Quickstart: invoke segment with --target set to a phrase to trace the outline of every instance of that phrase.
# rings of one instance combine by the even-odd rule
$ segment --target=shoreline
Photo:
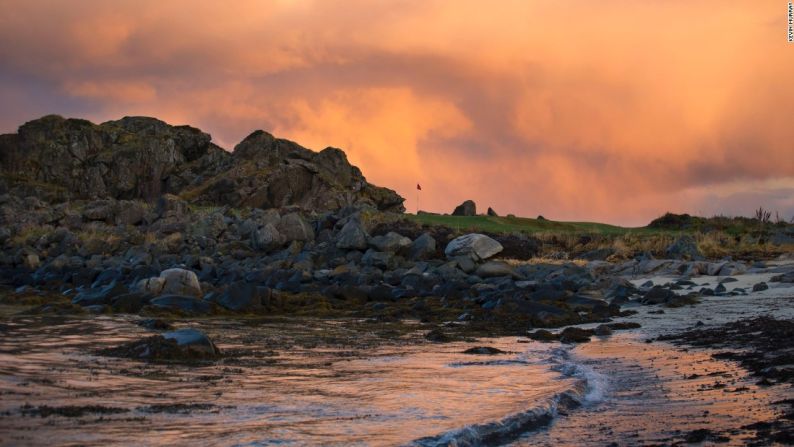
[[[482,419],[469,421],[466,425],[415,438],[416,445],[446,445],[452,436],[460,444],[477,444],[477,435],[511,445],[583,445],[586,433],[592,445],[621,444],[685,443],[697,439],[729,445],[762,444],[788,436],[790,428],[785,406],[794,399],[790,384],[762,384],[733,360],[713,357],[714,348],[679,346],[660,340],[671,334],[681,334],[692,329],[717,329],[729,323],[767,314],[794,322],[794,287],[789,283],[772,283],[772,277],[791,269],[791,262],[774,263],[734,276],[692,276],[690,285],[669,290],[678,295],[721,281],[746,290],[759,281],[772,285],[763,291],[700,297],[696,303],[673,307],[643,304],[640,296],[622,303],[626,316],[611,318],[612,324],[638,323],[640,328],[606,335],[589,335],[590,342],[576,344],[544,343],[517,337],[487,338],[487,328],[465,320],[442,323],[370,318],[342,319],[224,314],[199,318],[172,315],[162,323],[199,328],[215,339],[226,355],[219,360],[186,364],[95,356],[100,347],[118,346],[121,341],[132,341],[156,332],[137,326],[144,316],[126,315],[37,315],[5,317],[2,323],[6,332],[15,320],[28,320],[45,330],[49,325],[67,323],[66,340],[93,327],[100,334],[112,328],[103,342],[83,338],[83,368],[92,369],[95,361],[107,370],[95,380],[114,383],[120,371],[137,381],[172,375],[168,370],[175,367],[188,380],[215,384],[250,368],[267,368],[282,363],[295,366],[308,361],[306,367],[319,373],[318,390],[333,376],[323,372],[335,365],[383,366],[418,353],[432,357],[442,352],[449,360],[436,364],[442,371],[465,358],[463,350],[478,346],[499,347],[502,354],[477,356],[462,365],[489,370],[485,377],[496,377],[509,370],[512,375],[527,367],[534,375],[554,366],[548,360],[552,351],[563,349],[572,363],[608,380],[600,398],[582,406],[584,389],[573,394],[561,389],[539,399],[550,399],[551,408],[533,402],[516,402],[520,395],[509,396],[512,412],[483,396]],[[109,421],[150,417],[154,414],[181,414],[201,420],[212,414],[236,411],[234,401],[213,404],[211,400],[172,399],[149,407],[123,405],[111,398],[82,406],[19,403],[16,410],[29,421],[51,421],[53,417],[97,417]],[[681,278],[664,269],[629,279],[641,289],[649,280],[656,285],[675,285]],[[4,350],[6,356],[38,346],[35,340]],[[547,379],[554,383],[576,376],[558,371]],[[430,342],[426,336],[441,329],[445,343]],[[574,326],[585,330],[596,329],[603,321]],[[206,369],[206,374],[187,373],[191,368]],[[365,444],[382,444],[375,437]],[[44,387],[51,379],[38,377]],[[516,370],[509,369],[517,354]],[[348,417],[355,419],[363,416],[355,412]],[[6,380],[14,373],[5,371]],[[221,373],[208,372],[219,367]],[[619,282],[626,278],[610,277]]]

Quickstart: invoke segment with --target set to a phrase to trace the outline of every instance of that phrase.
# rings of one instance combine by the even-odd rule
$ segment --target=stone
[[[394,267],[394,254],[387,252],[382,252],[369,249],[365,253],[361,260],[363,264],[372,266],[380,268],[385,270],[390,269]]]
[[[189,210],[187,202],[172,194],[165,194],[158,199],[156,207],[156,213],[160,218],[173,217],[181,218],[187,214]]]
[[[467,256],[476,262],[487,259],[499,253],[503,250],[503,246],[495,240],[483,234],[471,233],[453,239],[447,246],[445,250],[445,255],[449,258],[454,258],[460,256]]]
[[[22,256],[22,264],[26,269],[30,270],[34,270],[38,268],[41,264],[40,258],[37,254],[33,253],[29,253]]]
[[[110,304],[113,298],[127,293],[129,292],[128,288],[119,282],[114,281],[106,286],[78,293],[72,300],[72,303],[78,305],[82,306],[103,305]]]
[[[589,330],[573,327],[567,327],[559,334],[559,338],[562,343],[581,343],[590,341],[590,337],[594,334],[594,330]]]
[[[270,289],[263,287],[259,287],[255,284],[244,282],[235,282],[228,286],[224,292],[214,302],[225,308],[234,311],[252,311],[261,309],[264,303],[269,302]]]
[[[494,217],[498,217],[498,214],[490,207],[489,207],[486,214],[489,216]]]
[[[753,292],[758,292],[763,291],[769,289],[769,287],[765,282],[761,282],[756,284],[755,284],[752,289]]]
[[[481,346],[479,347],[473,347],[465,350],[462,354],[479,355],[491,355],[506,354],[506,352],[501,350],[497,348],[485,346]]]
[[[665,288],[661,286],[653,286],[642,296],[642,301],[647,304],[663,304],[674,298],[677,295],[672,290]]]
[[[342,227],[337,236],[336,247],[341,249],[352,250],[365,250],[368,245],[368,236],[361,224],[357,219],[351,219]]]
[[[116,209],[116,204],[114,201],[106,200],[96,200],[88,203],[83,210],[82,214],[86,220],[95,221],[104,221],[111,222],[115,219]]]
[[[123,226],[130,225],[138,225],[144,222],[148,212],[148,208],[142,203],[138,201],[124,201],[120,203],[115,216],[115,224]]]
[[[181,311],[190,314],[208,314],[212,309],[211,303],[191,296],[177,295],[162,295],[162,296],[155,298],[150,301],[150,305],[160,309]]]
[[[689,235],[684,235],[679,237],[676,241],[665,249],[665,256],[671,259],[696,261],[703,260],[704,258],[698,247],[694,238]]]
[[[161,272],[160,277],[165,280],[163,287],[160,293],[165,294],[185,295],[189,296],[202,297],[202,292],[201,287],[196,274],[189,270],[178,268],[173,268]]]
[[[388,232],[387,234],[373,237],[370,239],[369,244],[379,251],[384,252],[396,253],[410,246],[413,242],[408,238],[403,236],[395,232]]]
[[[135,292],[118,295],[111,299],[111,306],[115,312],[128,313],[138,313],[144,306],[148,305],[152,297],[149,295]]]
[[[298,213],[290,213],[281,217],[280,221],[277,227],[278,232],[284,237],[285,242],[299,241],[304,242],[309,241],[313,241],[315,237],[314,231],[311,225]]]
[[[220,351],[204,332],[191,328],[187,328],[163,333],[162,336],[166,339],[175,341],[179,346],[198,353],[213,356],[219,355]]]
[[[470,200],[466,200],[460,205],[456,207],[452,214],[454,216],[476,216],[476,205],[474,201]]]
[[[150,277],[152,278],[142,279],[136,283],[136,284],[133,288],[133,290],[141,293],[153,295],[160,295],[162,292],[165,285],[165,278],[161,277]]]
[[[436,240],[428,233],[423,233],[412,242],[408,250],[410,259],[417,261],[418,260],[424,260],[432,258],[436,253]]]
[[[729,262],[722,266],[719,270],[718,276],[733,276],[742,274],[747,271],[747,267],[745,264],[737,262]]]
[[[270,223],[267,223],[261,228],[252,232],[251,241],[253,248],[259,250],[267,252],[274,250],[284,245],[286,238],[279,232],[275,226]]]
[[[474,273],[478,266],[469,256],[459,256],[452,259],[456,264],[459,269],[468,274]]]
[[[513,267],[506,263],[501,261],[487,261],[476,268],[475,275],[484,278],[508,276],[515,279],[524,279],[521,275],[517,273]]]
[[[601,324],[594,329],[594,334],[598,336],[608,336],[612,334],[613,332],[611,328],[607,325],[603,324]]]
[[[227,228],[226,222],[222,213],[218,212],[214,212],[206,216],[200,218],[197,222],[192,225],[192,232],[194,236],[213,239],[217,239]]]

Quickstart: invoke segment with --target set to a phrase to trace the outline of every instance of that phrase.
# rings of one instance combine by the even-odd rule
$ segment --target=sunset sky
[[[0,132],[14,132],[21,123],[51,113],[99,122],[128,115],[152,115],[174,124],[191,124],[211,134],[216,143],[229,150],[250,132],[260,128],[318,151],[329,145],[342,148],[372,183],[396,189],[415,212],[415,183],[422,183],[421,209],[447,213],[465,199],[474,199],[483,211],[490,205],[498,212],[563,220],[594,220],[638,226],[667,211],[703,214],[750,215],[760,204],[790,219],[794,214],[794,44],[786,43],[786,1],[635,1],[459,1],[410,0],[146,1],[0,0]]]

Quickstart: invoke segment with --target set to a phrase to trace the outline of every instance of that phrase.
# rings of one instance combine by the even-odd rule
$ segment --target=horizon
[[[751,216],[760,205],[788,221],[794,216],[794,127],[787,123],[794,112],[792,44],[786,43],[786,4],[777,1],[730,4],[701,1],[684,4],[616,2],[597,4],[571,2],[572,7],[545,2],[508,2],[484,8],[476,3],[390,2],[376,4],[298,1],[240,2],[232,8],[206,3],[103,2],[38,3],[0,2],[0,39],[16,44],[0,46],[0,98],[6,106],[0,114],[0,133],[12,133],[25,122],[50,113],[101,122],[129,115],[152,116],[172,124],[188,124],[212,135],[215,143],[228,150],[257,128],[315,150],[339,146],[371,183],[393,189],[406,199],[406,210],[416,213],[415,184],[422,184],[421,210],[448,214],[465,199],[475,200],[481,213],[490,206],[501,215],[538,216],[560,221],[593,221],[639,227],[668,212],[698,215]]]

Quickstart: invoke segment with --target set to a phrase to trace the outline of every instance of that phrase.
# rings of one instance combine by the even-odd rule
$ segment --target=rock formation
[[[154,200],[166,193],[177,195],[188,202],[204,205],[228,205],[241,207],[272,208],[290,206],[319,211],[333,210],[349,205],[368,204],[380,210],[402,212],[404,199],[391,190],[369,184],[359,169],[349,163],[344,152],[333,147],[314,152],[288,140],[280,139],[260,130],[249,135],[230,153],[212,143],[210,135],[190,126],[172,126],[154,118],[128,117],[96,125],[88,121],[50,115],[21,125],[17,134],[0,135],[0,194],[5,189],[13,189],[54,202],[81,199]]]

